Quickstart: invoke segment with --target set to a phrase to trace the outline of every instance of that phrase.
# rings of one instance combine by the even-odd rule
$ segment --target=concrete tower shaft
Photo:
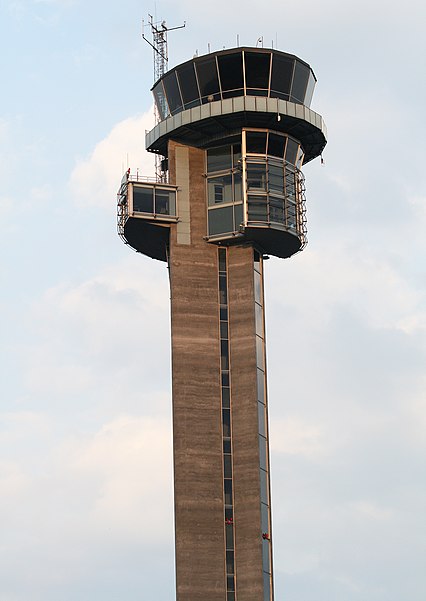
[[[162,121],[146,136],[147,149],[162,155],[165,174],[161,182],[150,182],[128,173],[124,175],[118,195],[118,230],[124,241],[139,252],[168,263],[170,275],[173,390],[173,427],[177,601],[273,601],[273,584],[270,482],[263,278],[263,263],[266,253],[285,258],[303,249],[306,243],[305,187],[301,166],[320,154],[326,142],[323,119],[309,108],[316,79],[308,65],[292,55],[266,49],[240,48],[195,58],[169,71],[154,85],[153,92]]]

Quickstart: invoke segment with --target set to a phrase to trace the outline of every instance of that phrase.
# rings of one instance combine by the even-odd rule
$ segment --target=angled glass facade
[[[157,82],[152,90],[160,117],[164,119],[168,116],[205,103],[244,95],[278,98],[310,107],[316,79],[310,67],[295,56],[273,50],[253,49],[233,49],[193,59],[173,69]]]

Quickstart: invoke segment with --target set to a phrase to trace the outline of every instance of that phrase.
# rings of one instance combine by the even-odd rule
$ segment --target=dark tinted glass
[[[221,147],[213,148],[207,151],[207,169],[209,173],[212,172],[225,170],[233,168],[232,167],[231,150],[231,146],[225,146]]]
[[[224,478],[232,478],[232,467],[231,456],[229,455],[224,455]]]
[[[262,551],[263,567],[263,571],[267,573],[270,573],[271,569],[270,562],[270,542],[267,540],[263,540],[262,543]]]
[[[223,339],[227,339],[228,337],[228,326],[227,322],[223,321],[221,321],[220,324],[220,337]]]
[[[314,75],[310,71],[306,92],[305,97],[304,104],[309,107],[311,103],[314,90],[316,82]]]
[[[269,535],[269,508],[267,504],[261,503],[261,523],[262,533],[268,533]]]
[[[235,601],[235,592],[233,591],[227,591],[227,596],[226,601]]]
[[[247,131],[246,134],[246,153],[266,154],[266,149],[267,133],[263,132]]]
[[[133,186],[133,210],[137,212],[154,213],[154,192],[153,188],[148,188]]]
[[[221,273],[219,276],[219,292],[220,304],[226,305],[227,303],[227,278],[225,273]],[[227,336],[224,337],[227,338]]]
[[[267,449],[266,438],[263,437],[265,436],[260,435],[259,438],[260,463],[260,467],[266,470],[267,468]]]
[[[263,340],[258,336],[256,336],[256,347],[257,365],[260,369],[264,369],[264,365]]]
[[[266,191],[266,184],[267,180],[266,173],[266,163],[249,163],[247,166],[247,187],[249,191]],[[257,200],[254,197],[253,200]]]
[[[219,271],[226,272],[226,249],[222,248],[219,248],[218,250],[219,262]]]
[[[243,88],[243,78],[242,57],[242,53],[240,52],[234,54],[218,56],[218,65],[221,81],[222,90],[232,90],[240,88]]]
[[[288,137],[288,141],[286,151],[285,159],[290,163],[294,165],[296,162],[296,158],[299,145],[292,139]]]
[[[261,502],[264,503],[268,504],[268,476],[265,470],[261,469],[260,470],[260,478],[261,498]]]
[[[284,150],[286,141],[286,137],[277,135],[277,134],[270,133],[268,143],[268,155],[275,156],[280,158],[284,158]]]
[[[223,320],[227,320],[228,318],[228,311],[226,306],[221,306],[220,309],[220,319]],[[229,378],[229,375],[228,376]]]
[[[259,303],[260,305],[262,302],[262,297],[261,299],[262,294],[261,281],[261,276],[259,272],[255,270],[254,275],[254,285],[255,301]]]
[[[228,341],[226,340],[221,340],[221,369],[226,370],[230,369],[229,368],[229,348]]]
[[[261,305],[256,302],[255,305],[255,319],[256,333],[259,336],[263,337],[263,313]]]
[[[159,113],[161,119],[163,119],[169,114],[169,110],[167,104],[165,96],[162,82],[159,82],[153,90],[155,100]]]
[[[229,454],[231,453],[231,440],[229,439],[225,440],[223,440],[223,452]]]
[[[245,52],[245,62],[246,84],[246,88],[258,88],[267,89],[269,84],[270,66],[271,53],[257,53]]]
[[[248,221],[259,221],[266,222],[268,219],[268,206],[265,198],[261,197],[249,196],[248,199]]]
[[[220,99],[218,78],[215,57],[197,61],[196,68],[201,95],[203,97],[213,96],[213,100]]]
[[[222,208],[217,208],[210,210],[208,214],[209,220],[209,235],[232,232],[233,230],[233,206]]]
[[[241,164],[241,160],[242,156],[241,151],[241,144],[234,144],[232,148],[233,148],[233,168],[237,168],[242,165]]]
[[[222,386],[224,386],[229,387],[229,383],[230,381],[229,376],[229,372],[222,372]]]
[[[258,409],[259,429],[259,433],[263,435],[264,436],[266,436],[266,431],[265,412],[265,408],[263,404],[258,402]]]
[[[277,91],[281,93],[280,97],[287,99],[290,93],[290,88],[293,75],[294,63],[294,59],[278,55],[273,55],[272,66],[271,90]]]
[[[223,387],[222,390],[222,404],[223,408],[229,408],[230,406],[230,389],[226,387]]]
[[[178,68],[177,71],[181,91],[183,99],[185,105],[189,104],[194,105],[194,100],[199,100],[199,95],[195,72],[193,63],[189,63]]]
[[[170,209],[174,208],[174,193],[166,190],[156,189],[155,192],[155,213],[163,215],[167,215],[174,214],[174,209],[173,211]]]
[[[182,107],[182,101],[179,90],[175,71],[170,71],[165,77],[163,81],[169,107],[172,114],[178,112]]]
[[[231,507],[225,507],[225,519],[228,520],[232,520],[233,518],[233,508]],[[231,505],[233,503],[224,503],[227,505]],[[226,481],[225,483],[225,488],[226,486]]]
[[[226,551],[226,568],[227,574],[233,574],[234,572],[234,552],[232,551]]]
[[[265,403],[264,375],[262,371],[258,369],[257,370],[257,389],[258,399],[261,403]]]
[[[269,574],[265,573],[263,574],[264,586],[264,601],[269,601],[271,597],[271,579]]]
[[[229,409],[223,409],[222,412],[223,435],[223,437],[230,437],[231,422],[230,411]]]
[[[225,479],[224,482],[225,502],[226,505],[232,505],[232,480],[228,479]],[[232,510],[230,518],[226,517],[226,519],[231,519],[232,517]],[[225,512],[225,517],[227,514],[225,510]]]
[[[234,577],[232,576],[228,576],[227,579],[227,587],[228,591],[233,591],[235,590]]]
[[[234,205],[234,209],[235,228],[236,232],[239,228],[239,227],[243,222],[243,204],[237,204]]]
[[[310,71],[308,67],[300,62],[296,61],[295,71],[291,93],[291,100],[297,100],[303,103],[304,99]]]

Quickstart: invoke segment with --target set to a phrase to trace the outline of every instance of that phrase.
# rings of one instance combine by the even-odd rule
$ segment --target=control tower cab
[[[189,235],[189,208],[184,198],[186,191],[176,180],[176,170],[170,160],[176,144],[202,149],[204,158],[198,175],[203,184],[205,199],[205,230],[202,237],[209,243],[225,245],[252,243],[263,253],[286,258],[303,249],[307,241],[304,176],[301,169],[303,165],[320,155],[326,143],[326,129],[322,117],[310,109],[316,78],[310,66],[295,56],[275,50],[252,48],[236,48],[194,58],[170,70],[152,88],[160,121],[146,136],[147,150],[163,156],[161,182],[151,183],[129,173],[124,176],[118,196],[118,229],[125,242],[139,252],[163,261],[167,260],[171,228],[176,228],[178,233]]]

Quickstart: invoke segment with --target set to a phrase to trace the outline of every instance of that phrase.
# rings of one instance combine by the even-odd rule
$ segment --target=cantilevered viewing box
[[[139,252],[167,263],[170,271],[173,392],[173,426],[177,601],[273,601],[271,512],[263,280],[263,260],[267,254],[286,259],[304,248],[307,239],[303,166],[320,155],[326,143],[326,130],[322,117],[310,109],[316,79],[309,65],[292,55],[274,50],[251,48],[235,48],[191,59],[166,73],[152,88],[160,121],[146,136],[147,149],[162,156],[162,173],[158,181],[151,182],[129,172],[123,178],[118,196],[118,231],[125,242]]]

